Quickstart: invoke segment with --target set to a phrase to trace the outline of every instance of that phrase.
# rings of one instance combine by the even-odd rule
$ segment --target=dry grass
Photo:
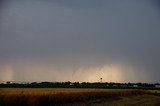
[[[42,106],[64,104],[76,102],[88,102],[86,101],[93,100],[103,98],[111,98],[136,95],[143,94],[145,94],[150,93],[150,92],[142,90],[122,89],[83,89],[57,88],[1,88],[0,91],[0,106]]]

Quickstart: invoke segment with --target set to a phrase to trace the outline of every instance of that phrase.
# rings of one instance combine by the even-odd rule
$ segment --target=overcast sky
[[[99,81],[102,76],[103,81],[114,82],[160,82],[160,6],[160,2],[157,0],[1,0],[0,3],[0,80],[3,81],[63,81],[87,81],[92,82]]]

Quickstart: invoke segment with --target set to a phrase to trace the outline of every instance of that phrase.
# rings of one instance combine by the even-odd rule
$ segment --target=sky
[[[160,6],[160,2],[157,0],[0,0],[0,81],[24,81],[28,82],[37,81],[49,81],[53,82],[58,81],[68,81],[91,82],[99,82],[101,77],[103,82],[138,82],[153,83],[160,82]]]

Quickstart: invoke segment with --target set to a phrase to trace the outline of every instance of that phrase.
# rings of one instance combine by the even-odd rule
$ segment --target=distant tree
[[[8,81],[5,83],[9,84],[12,82]]]

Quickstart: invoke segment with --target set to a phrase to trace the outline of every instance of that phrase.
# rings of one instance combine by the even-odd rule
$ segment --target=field
[[[150,90],[146,90],[126,89],[84,89],[64,88],[0,88],[0,106],[45,106],[64,105],[109,105],[107,104],[114,105],[120,105],[129,104],[134,105],[132,104],[153,105],[160,105],[160,96],[157,96],[160,94],[159,90],[153,90],[155,91]],[[152,101],[147,101],[150,100]],[[142,103],[144,102],[145,104]]]

